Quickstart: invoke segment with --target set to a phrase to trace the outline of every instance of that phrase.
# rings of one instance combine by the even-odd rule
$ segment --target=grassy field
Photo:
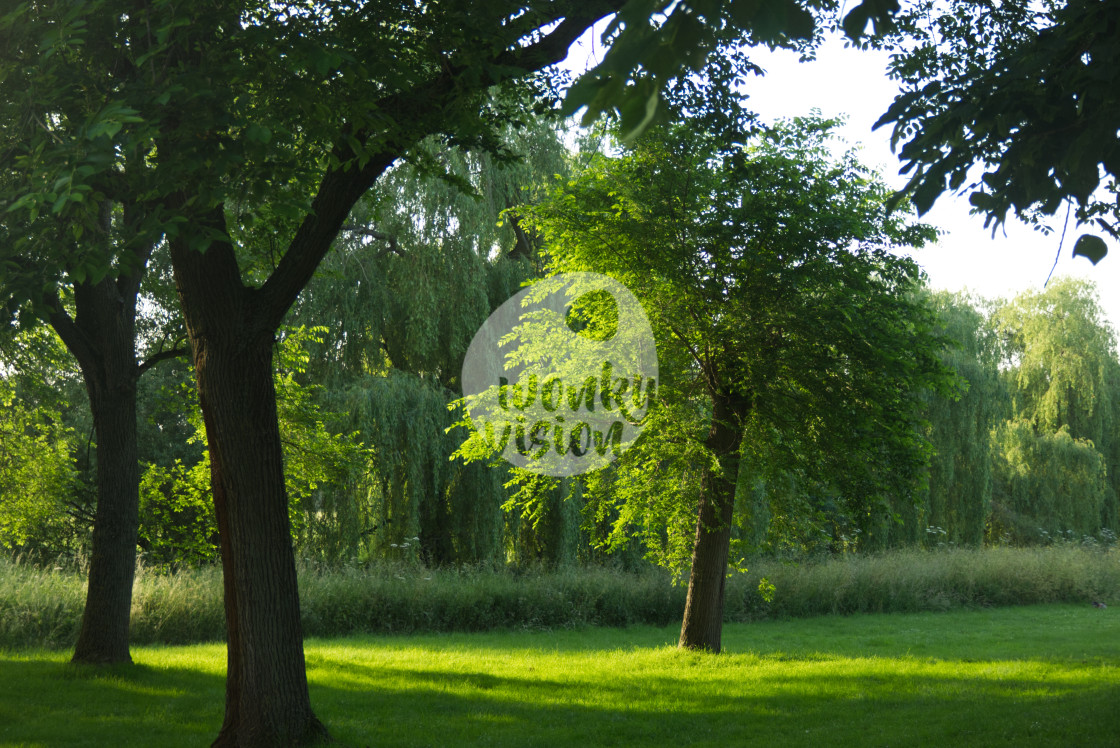
[[[348,746],[743,746],[1115,746],[1120,734],[1120,609],[1080,604],[927,613],[841,616],[727,625],[724,637],[726,654],[715,656],[676,651],[674,626],[388,636],[308,640],[306,649],[313,704],[338,740]],[[184,647],[134,647],[135,667],[108,672],[70,667],[62,651],[14,650],[0,654],[0,746],[199,746],[213,738],[221,719],[224,649],[218,644]]]

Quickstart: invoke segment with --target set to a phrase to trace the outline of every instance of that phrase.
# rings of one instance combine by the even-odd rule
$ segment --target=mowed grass
[[[677,651],[675,627],[586,628],[557,631],[463,633],[308,640],[306,650],[313,705],[339,742],[352,746],[866,746],[1116,746],[1120,739],[1120,609],[1097,610],[1086,603],[934,613],[864,615],[727,625],[724,635],[725,653],[717,656]],[[107,672],[67,665],[65,652],[37,650],[0,653],[0,744],[45,746],[198,746],[214,738],[222,717],[224,647],[208,645],[134,647],[135,666]]]

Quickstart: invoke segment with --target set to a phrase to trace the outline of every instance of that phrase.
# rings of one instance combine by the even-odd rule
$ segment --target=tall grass
[[[630,573],[602,568],[567,568],[554,571],[434,570],[387,564],[370,567],[327,569],[306,565],[300,567],[301,606],[306,636],[335,636],[353,633],[402,633],[557,628],[584,626],[666,625],[680,619],[686,590],[661,572]],[[874,612],[910,612],[1057,602],[1120,601],[1120,552],[1068,545],[1025,549],[906,551],[795,564],[756,559],[748,573],[731,576],[727,583],[725,617],[730,621]],[[84,597],[84,580],[79,574],[0,559],[0,648],[39,646],[59,649],[71,646],[77,634]],[[139,568],[132,609],[132,641],[139,644],[221,641],[224,636],[221,575],[218,568],[204,568],[165,575]],[[758,590],[762,577],[775,586],[769,602]]]
[[[1028,548],[948,549],[933,551],[909,550],[871,556],[852,556],[828,561],[790,565],[761,560],[744,576],[730,585],[725,614],[729,620],[746,621],[769,617],[802,617],[831,614],[936,611],[955,608],[1021,605],[1062,602],[1120,601],[1120,552],[1070,545]],[[771,601],[765,603],[757,591],[758,578],[765,577],[776,587]]]

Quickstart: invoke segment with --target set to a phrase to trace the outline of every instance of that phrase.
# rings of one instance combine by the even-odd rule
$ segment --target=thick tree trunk
[[[79,635],[72,660],[81,663],[130,663],[129,627],[139,519],[139,474],[136,417],[136,384],[139,370],[135,357],[135,294],[129,295],[134,278],[120,282],[107,277],[95,286],[81,285],[75,291],[77,311],[74,321],[59,310],[50,321],[80,365],[90,401],[96,439],[96,469],[97,497],[86,601]]]
[[[129,626],[138,530],[139,478],[136,419],[136,392],[134,379],[130,382],[120,381],[107,392],[95,393],[96,387],[89,387],[96,440],[97,502],[93,532],[86,602],[80,632],[73,657],[73,662],[94,663],[132,662],[129,651]]]
[[[746,411],[744,403],[726,395],[714,397],[713,421],[705,445],[719,458],[722,469],[718,475],[708,470],[702,479],[697,523],[686,603],[679,643],[680,648],[704,650],[719,654],[721,647],[725,585],[739,463],[738,455],[743,435],[742,418]]]
[[[231,247],[217,244],[203,254],[172,245],[177,285],[191,343],[212,468],[212,480],[222,556],[228,640],[225,720],[214,746],[286,746],[307,744],[327,734],[311,709],[304,661],[297,581],[291,538],[272,370],[273,328],[257,314],[254,292],[241,285]]]

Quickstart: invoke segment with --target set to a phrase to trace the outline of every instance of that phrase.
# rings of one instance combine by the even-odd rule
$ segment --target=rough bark
[[[97,446],[96,457],[97,504],[93,531],[86,603],[72,661],[83,663],[130,663],[129,626],[139,518],[139,476],[136,419],[136,384],[139,372],[135,354],[135,313],[139,276],[106,278],[96,284],[80,284],[75,291],[76,316],[72,319],[61,309],[51,316],[50,322],[79,363],[89,397]]]
[[[394,161],[428,134],[448,131],[448,123],[478,115],[471,93],[560,61],[573,41],[598,19],[622,3],[612,0],[564,17],[546,36],[531,45],[518,45],[494,55],[493,69],[505,73],[478,80],[478,64],[458,65],[452,60],[425,83],[392,92],[367,107],[380,124],[372,131],[341,121],[333,156],[338,165],[327,169],[313,192],[312,204],[267,280],[258,289],[244,286],[233,245],[217,239],[203,253],[191,249],[186,235],[205,226],[210,236],[230,236],[222,206],[205,207],[199,197],[213,194],[212,175],[203,170],[184,180],[179,194],[166,196],[164,208],[190,219],[169,242],[177,289],[191,347],[212,466],[212,479],[223,566],[228,642],[225,719],[215,746],[272,746],[304,744],[327,733],[310,708],[303,655],[298,593],[291,542],[271,362],[274,333],[340,231],[352,207]],[[172,154],[181,149],[181,124],[194,117],[196,112],[167,109],[159,151]],[[197,49],[175,63],[202,66],[207,44],[199,24]],[[355,151],[354,143],[368,143],[373,153]]]
[[[190,339],[212,470],[212,480],[223,567],[227,633],[227,673],[225,718],[215,746],[283,746],[309,744],[327,733],[311,709],[306,677],[295,563],[291,540],[272,368],[273,328],[260,315],[254,291],[241,285],[231,246],[214,245],[204,254],[172,245],[176,281]]]
[[[680,648],[720,652],[723,618],[725,585],[730,544],[739,460],[738,454],[743,436],[742,420],[746,412],[746,403],[723,392],[714,398],[713,419],[705,445],[720,459],[720,472],[706,471],[702,480],[691,570],[679,643]]]

